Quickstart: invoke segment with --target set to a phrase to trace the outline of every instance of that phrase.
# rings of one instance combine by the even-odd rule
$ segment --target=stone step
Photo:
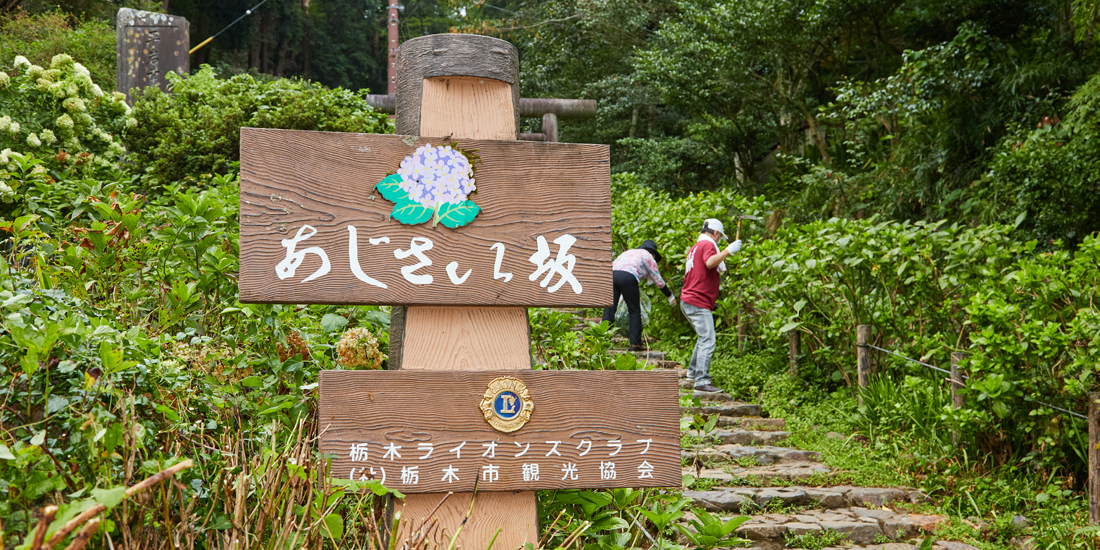
[[[700,406],[684,407],[680,407],[681,415],[693,415],[697,414],[708,415],[715,415],[731,417],[759,417],[763,411],[761,405],[733,401],[724,403],[705,403]]]
[[[716,429],[705,434],[697,430],[688,430],[688,434],[698,437],[706,437],[710,440],[717,439],[721,446],[736,445],[752,446],[757,445],[771,445],[784,441],[789,437],[790,433],[785,431],[761,431],[746,429]]]
[[[885,505],[899,502],[916,504],[929,501],[929,497],[919,491],[907,488],[872,488],[791,486],[793,487],[769,487],[757,488],[745,487],[718,489],[706,491],[685,491],[683,495],[696,501],[695,505],[711,512],[724,512],[751,513],[767,505],[796,506],[812,506],[827,510],[837,510],[853,508],[881,508]]]
[[[726,462],[742,461],[746,459],[754,459],[756,465],[767,465],[779,463],[820,463],[821,456],[819,452],[783,447],[764,445],[753,445],[727,444],[714,447],[705,447],[699,446],[681,451],[682,458],[690,459],[696,457],[704,460]],[[735,465],[739,468],[746,467],[741,465]]]
[[[704,403],[729,402],[735,401],[730,394],[723,392],[713,392],[693,391],[693,397],[698,399]]]
[[[683,473],[701,478],[712,479],[722,486],[736,485],[746,478],[751,478],[759,482],[770,482],[778,480],[787,481],[803,481],[818,476],[826,476],[832,474],[832,469],[820,462],[802,461],[796,461],[746,467],[733,463],[726,465],[724,469],[710,468],[704,468],[696,474],[695,468],[685,468]]]
[[[835,510],[811,510],[794,515],[772,514],[755,515],[736,530],[740,536],[755,541],[783,541],[787,535],[795,536],[820,533],[827,529],[845,535],[848,541],[858,544],[871,544],[880,535],[895,540],[904,539],[934,532],[938,525],[948,522],[948,517],[897,513],[887,510],[863,508],[848,508]]]
[[[718,427],[737,427],[748,430],[767,431],[783,431],[786,427],[785,419],[779,418],[728,417],[719,416],[717,424]],[[685,416],[684,418],[694,419],[694,416]]]

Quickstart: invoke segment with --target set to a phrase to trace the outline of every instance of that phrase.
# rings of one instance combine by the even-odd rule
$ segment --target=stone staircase
[[[832,537],[846,548],[872,548],[878,550],[916,549],[923,538],[932,534],[948,519],[943,516],[912,514],[905,511],[906,506],[932,502],[928,496],[912,488],[900,487],[860,487],[831,483],[833,469],[822,462],[820,453],[782,446],[789,436],[784,419],[765,418],[761,405],[737,402],[726,393],[711,394],[692,392],[699,405],[680,406],[683,417],[718,415],[715,429],[707,433],[689,429],[684,433],[704,441],[682,452],[684,474],[694,476],[693,488],[682,493],[696,506],[727,519],[736,515],[750,515],[751,519],[737,529],[739,536],[750,539],[758,550],[798,548],[797,542],[806,538]],[[958,542],[938,541],[933,550],[977,550],[972,546]]]
[[[737,534],[752,541],[754,550],[775,550],[798,547],[799,537],[830,537],[838,540],[835,546],[822,549],[916,550],[924,538],[931,535],[948,519],[944,516],[913,514],[905,511],[906,506],[929,503],[932,499],[911,487],[858,487],[832,483],[833,469],[822,462],[821,453],[783,446],[790,434],[784,419],[768,417],[761,405],[736,401],[730,394],[694,392],[686,370],[659,350],[629,352],[627,338],[616,336],[611,339],[618,348],[609,351],[614,354],[631,353],[640,361],[657,368],[677,369],[682,395],[690,395],[699,403],[680,407],[682,417],[717,417],[715,429],[705,434],[689,429],[684,432],[704,442],[682,451],[683,473],[695,477],[692,488],[683,492],[696,506],[728,520],[737,515],[748,515],[752,518],[737,529]],[[943,540],[934,543],[933,550],[978,550],[973,545]],[[584,317],[580,311],[574,313],[576,332],[602,319]],[[683,520],[685,526],[693,517],[689,512]],[[690,544],[684,536],[678,543]]]

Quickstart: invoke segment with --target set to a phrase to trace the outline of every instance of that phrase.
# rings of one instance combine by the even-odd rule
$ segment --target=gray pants
[[[699,337],[691,358],[688,371],[688,377],[694,379],[694,388],[712,384],[712,379],[709,373],[709,369],[716,344],[716,336],[713,315],[712,311],[680,301],[681,310],[690,322]]]

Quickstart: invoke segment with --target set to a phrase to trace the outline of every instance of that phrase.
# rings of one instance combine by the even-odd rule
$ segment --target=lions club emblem
[[[512,377],[500,377],[491,381],[479,405],[486,421],[496,430],[507,433],[518,430],[529,421],[534,409],[534,404],[527,388],[519,379]]]

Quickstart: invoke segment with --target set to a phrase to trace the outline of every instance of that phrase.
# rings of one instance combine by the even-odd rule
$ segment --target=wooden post
[[[556,114],[552,113],[545,113],[542,118],[542,125],[545,142],[558,142],[558,118]]]
[[[741,305],[738,309],[737,322],[738,325],[737,330],[738,350],[744,351],[747,338],[747,316],[745,313],[745,306]]]
[[[857,330],[856,354],[857,358],[857,371],[858,383],[860,390],[868,386],[871,372],[870,349],[865,346],[870,342],[871,330],[871,325],[858,325]],[[862,405],[862,395],[858,400]]]
[[[797,330],[792,330],[789,335],[790,375],[797,376],[798,372],[798,357],[801,353],[800,346],[800,332]]]
[[[1089,425],[1088,445],[1088,465],[1089,469],[1088,486],[1089,510],[1089,525],[1095,525],[1100,524],[1100,452],[1097,448],[1100,443],[1100,408],[1097,403],[1100,399],[1100,393],[1089,393],[1088,421]]]
[[[516,139],[518,132],[519,69],[517,49],[506,41],[474,34],[445,34],[414,38],[399,47],[396,96],[397,134],[482,139]],[[478,308],[461,307],[406,307],[403,327],[399,327],[398,362],[392,369],[484,370],[530,369],[531,361],[526,308],[518,307]],[[470,518],[465,520],[473,493],[454,494],[434,513],[444,530],[452,536],[465,521],[457,546],[470,549],[486,549],[499,528],[503,528],[493,546],[500,549],[515,549],[526,543],[539,543],[535,491],[480,492]],[[443,494],[409,494],[398,506],[402,514],[402,532],[397,534],[399,542],[439,504]],[[447,546],[451,541],[441,540],[434,543]]]
[[[966,386],[962,383],[962,378],[958,368],[958,363],[967,357],[966,352],[953,352],[950,358],[952,407],[955,410],[965,407],[965,396],[961,395],[958,390]],[[953,433],[953,444],[958,446],[958,433]]]

